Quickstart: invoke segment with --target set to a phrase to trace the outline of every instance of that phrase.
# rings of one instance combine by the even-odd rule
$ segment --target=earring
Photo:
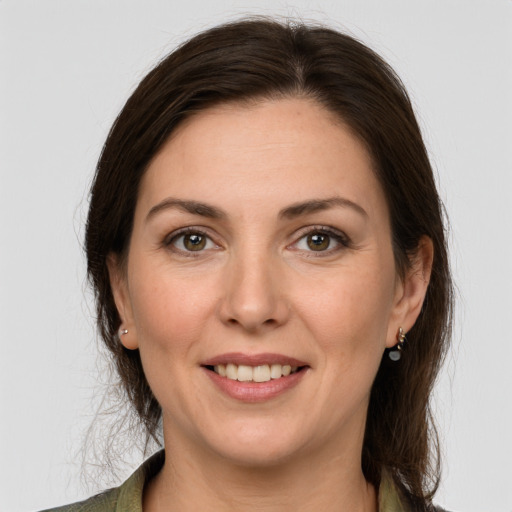
[[[397,339],[398,343],[388,352],[389,357],[392,361],[396,361],[400,360],[401,356],[401,351],[406,340],[406,336],[401,326],[397,335]]]
[[[122,336],[128,333],[128,329],[119,329],[118,333],[118,337],[121,338],[121,336]]]

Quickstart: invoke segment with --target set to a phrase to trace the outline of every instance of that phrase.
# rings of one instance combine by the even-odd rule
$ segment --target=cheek
[[[171,273],[161,270],[140,272],[132,282],[133,312],[142,364],[150,387],[159,403],[177,421],[187,422],[186,417],[190,413],[188,396],[193,393],[194,382],[190,382],[190,371],[197,366],[198,355],[201,347],[200,340],[204,338],[205,324],[211,316],[213,308],[212,296],[206,292],[212,287],[201,279],[183,278],[175,271]]]
[[[213,308],[214,301],[211,295],[212,284],[201,278],[190,276],[182,276],[175,270],[170,272],[160,268],[151,269],[147,272],[138,274],[138,278],[133,280],[132,304],[138,339],[141,351],[176,352],[191,350],[194,341],[203,330]]]
[[[298,284],[295,291],[301,314],[310,331],[314,332],[314,338],[323,345],[327,354],[342,351],[346,356],[342,360],[354,362],[354,354],[375,349],[380,356],[384,348],[393,299],[394,283],[394,266],[388,271],[380,265],[363,264],[356,266],[350,266],[324,278]]]

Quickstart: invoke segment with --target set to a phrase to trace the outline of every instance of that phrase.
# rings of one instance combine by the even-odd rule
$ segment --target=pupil
[[[329,238],[327,235],[319,234],[313,234],[308,237],[308,244],[311,249],[316,251],[321,250],[327,249],[327,248],[329,244]]]

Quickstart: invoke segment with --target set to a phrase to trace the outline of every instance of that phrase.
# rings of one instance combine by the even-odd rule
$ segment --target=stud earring
[[[397,361],[400,360],[401,356],[401,351],[406,340],[406,336],[401,326],[397,335],[397,340],[398,342],[388,353],[389,358],[393,361]]]
[[[128,333],[128,329],[119,329],[118,333],[118,337],[121,338],[121,336],[122,336]]]

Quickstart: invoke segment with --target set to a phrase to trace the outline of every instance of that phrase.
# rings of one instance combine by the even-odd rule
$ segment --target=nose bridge
[[[241,325],[247,330],[254,331],[264,328],[281,324],[287,316],[287,307],[280,291],[281,274],[277,259],[271,250],[256,242],[240,247],[231,255],[222,308],[223,320]]]

